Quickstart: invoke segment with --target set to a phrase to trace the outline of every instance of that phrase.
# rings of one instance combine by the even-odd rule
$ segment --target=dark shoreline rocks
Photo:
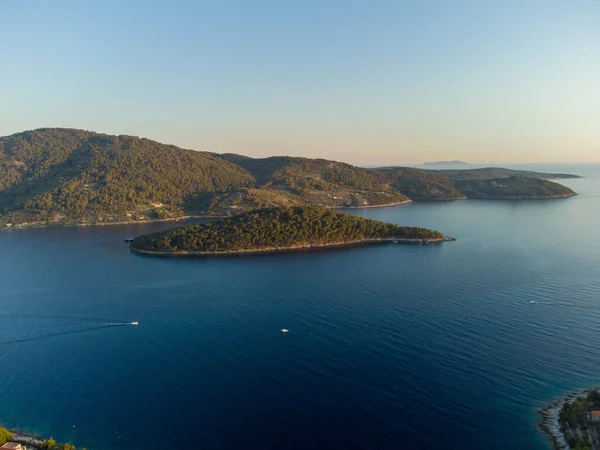
[[[570,448],[561,429],[558,419],[560,411],[564,404],[568,402],[571,403],[578,397],[587,395],[588,390],[584,390],[582,391],[572,392],[558,399],[553,401],[541,409],[539,411],[542,417],[542,420],[539,427],[544,432],[550,437],[556,450],[569,450]]]

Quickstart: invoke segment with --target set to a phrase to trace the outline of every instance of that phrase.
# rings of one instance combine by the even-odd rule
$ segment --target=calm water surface
[[[563,201],[465,201],[409,204],[400,207],[357,211],[358,215],[404,224],[433,227],[459,240],[439,246],[382,246],[294,254],[230,258],[178,259],[147,258],[130,254],[122,238],[164,228],[165,224],[88,228],[12,230],[0,232],[0,423],[100,450],[205,448],[210,449],[342,448],[353,449],[547,449],[547,441],[536,429],[538,407],[565,391],[600,384],[600,166],[563,168],[589,177],[565,182],[582,195]],[[121,324],[139,320],[138,328]]]

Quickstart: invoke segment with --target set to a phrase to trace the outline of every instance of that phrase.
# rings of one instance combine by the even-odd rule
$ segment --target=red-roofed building
[[[594,422],[600,422],[600,410],[592,410],[592,411],[587,413],[587,421]]]
[[[23,445],[18,443],[10,442],[8,442],[6,443],[0,447],[0,449],[20,450],[26,450],[26,446]]]

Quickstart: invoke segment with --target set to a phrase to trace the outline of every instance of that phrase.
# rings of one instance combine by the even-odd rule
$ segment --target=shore
[[[38,436],[24,432],[20,430],[7,428],[13,435],[12,443],[13,442],[21,443],[34,448],[40,448],[44,441]]]
[[[571,194],[560,195],[550,196],[526,197],[522,197],[514,196],[513,197],[507,196],[475,196],[467,197],[467,199],[476,200],[544,200],[565,199],[573,197],[579,195],[576,193]]]
[[[134,220],[105,223],[89,223],[69,225],[51,224],[39,224],[22,226],[24,225],[19,225],[8,227],[0,227],[0,230],[22,229],[29,228],[40,228],[59,227],[63,228],[74,227],[101,226],[140,224],[166,222],[174,222],[193,219],[218,219],[232,217],[225,215],[186,215],[177,217],[162,219],[140,220]],[[339,210],[354,209],[359,209],[380,208],[391,207],[406,204],[412,202],[411,198],[404,201],[386,204],[376,205],[351,206],[335,207],[328,207],[327,209]]]
[[[326,209],[337,209],[341,210],[352,209],[359,209],[382,208],[390,207],[407,204],[412,202],[414,200],[410,199],[408,199],[400,202],[396,202],[392,203],[377,205],[372,205],[350,206],[344,206],[339,208],[337,207],[329,207]]]
[[[195,219],[217,219],[229,217],[230,216],[216,215],[203,215],[199,216],[193,215],[186,215],[173,218],[144,220],[135,220],[104,223],[89,223],[69,225],[51,224],[22,225],[18,225],[9,227],[0,227],[0,230],[25,229],[32,228],[67,228],[74,227],[72,228],[95,226],[110,226],[121,225],[142,224],[166,222],[174,222]]]
[[[40,450],[44,448],[45,439],[37,435],[19,430],[21,429],[4,427],[13,434],[12,442],[14,442],[25,445],[29,449],[35,450],[36,449]],[[52,447],[58,449],[62,449],[65,444],[61,443],[57,443],[57,447]],[[54,438],[50,437],[48,440]]]
[[[429,201],[434,202],[438,201],[442,202],[447,201],[472,199],[475,200],[534,200],[563,199],[572,197],[577,195],[577,192],[572,194],[560,196],[534,197],[469,197],[431,198],[415,198],[386,204],[374,205],[346,206],[337,207],[337,206],[326,207],[326,209],[341,210],[346,210],[365,209],[393,207],[410,203],[414,201]],[[6,227],[0,227],[0,231],[4,230],[34,228],[59,227],[72,227],[105,226],[139,224],[166,222],[174,222],[193,219],[219,219],[229,217],[228,215],[187,215],[177,217],[162,219],[138,220],[134,220],[105,223],[89,223],[69,225],[51,224],[43,223],[45,224],[25,225],[19,224],[14,226]]]
[[[416,197],[411,200],[415,201],[434,202],[438,201],[443,202],[458,200],[466,200],[467,198],[466,196],[463,196],[459,197],[442,197],[434,198],[420,197]]]
[[[588,390],[584,390],[582,391],[572,392],[552,402],[540,410],[539,411],[542,416],[542,421],[540,425],[540,429],[550,436],[555,450],[569,450],[570,448],[562,431],[559,422],[559,413],[565,403],[572,403],[578,397],[587,395]]]
[[[25,444],[27,446],[32,446],[36,448],[40,447],[44,441],[38,437],[24,433],[19,431],[15,431],[11,430],[14,436],[13,441],[19,443]]]
[[[262,254],[292,252],[296,251],[325,249],[330,248],[338,248],[391,243],[406,244],[438,244],[444,242],[454,241],[454,238],[446,237],[439,239],[414,239],[392,238],[370,239],[352,241],[310,245],[310,244],[291,247],[268,247],[264,248],[217,252],[193,252],[189,251],[167,252],[160,252],[144,250],[130,246],[131,252],[139,255],[156,256],[181,257],[206,256],[230,256],[252,254]]]

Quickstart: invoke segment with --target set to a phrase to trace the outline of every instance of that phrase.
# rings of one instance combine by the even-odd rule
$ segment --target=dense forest
[[[0,138],[0,226],[55,224],[101,224],[140,220],[169,219],[190,215],[229,215],[258,208],[299,205],[330,208],[359,207],[396,204],[419,199],[459,199],[467,197],[566,197],[574,194],[569,188],[541,179],[553,174],[522,173],[503,169],[488,169],[457,171],[438,171],[403,168],[367,169],[329,160],[286,157],[275,157],[256,159],[234,154],[218,154],[188,150],[133,136],[113,136],[81,130],[50,128],[30,131]],[[498,179],[489,179],[491,173]]]
[[[20,217],[46,222],[83,222],[87,220],[97,222],[123,221],[139,215],[160,218],[181,215],[188,202],[191,207],[205,201],[202,194],[233,191],[251,187],[254,182],[253,177],[245,170],[211,154],[184,150],[145,139],[128,136],[110,136],[76,130],[44,129],[19,134],[0,139],[0,213],[17,222]]]
[[[131,244],[131,249],[155,252],[200,252],[213,253],[240,252],[253,250],[290,248],[327,245],[391,238],[404,239],[417,239],[438,241],[445,238],[441,233],[428,229],[413,227],[401,227],[396,225],[358,217],[353,215],[320,208],[304,207],[283,207],[256,210],[208,223],[175,228],[165,231],[138,237]]]

